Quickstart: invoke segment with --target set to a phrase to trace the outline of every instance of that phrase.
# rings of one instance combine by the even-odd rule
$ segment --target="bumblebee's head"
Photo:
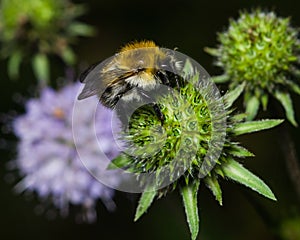
[[[166,53],[161,49],[152,41],[140,41],[138,42],[133,42],[126,45],[120,50],[119,54],[119,58],[118,60],[120,65],[127,66],[130,70],[136,69],[137,73],[144,74],[144,73],[153,74],[160,69],[163,63],[168,57]]]

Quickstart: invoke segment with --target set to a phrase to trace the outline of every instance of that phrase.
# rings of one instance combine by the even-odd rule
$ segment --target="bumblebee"
[[[149,92],[154,91],[161,84],[174,88],[180,87],[180,77],[176,73],[180,71],[181,67],[181,62],[176,60],[172,51],[168,51],[159,47],[152,41],[141,41],[139,42],[133,42],[126,45],[116,54],[112,57],[102,62],[93,65],[80,75],[80,81],[85,84],[84,88],[78,97],[79,100],[95,95],[99,97],[100,102],[105,106],[113,109],[120,100],[123,103],[121,108],[125,108],[135,103],[151,97]],[[153,108],[159,118],[163,121],[163,117],[157,105],[152,103]]]

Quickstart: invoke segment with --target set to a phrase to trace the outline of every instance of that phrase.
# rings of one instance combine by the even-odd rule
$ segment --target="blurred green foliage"
[[[84,5],[74,4],[67,0],[25,0],[21,2],[17,0],[2,0],[0,7],[0,47],[0,57],[4,59],[8,59],[7,66],[9,77],[15,79],[19,77],[21,63],[30,61],[36,78],[44,84],[50,81],[50,67],[49,56],[57,56],[68,66],[73,66],[77,60],[76,55],[72,49],[72,45],[76,42],[78,36],[92,36],[95,30],[90,26],[77,20],[75,20],[86,12]]]

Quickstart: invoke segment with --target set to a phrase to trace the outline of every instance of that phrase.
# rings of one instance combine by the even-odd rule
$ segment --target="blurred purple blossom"
[[[95,209],[97,200],[100,198],[109,210],[114,209],[114,202],[111,200],[114,194],[114,190],[107,187],[95,179],[85,167],[97,175],[103,175],[117,184],[121,180],[117,172],[105,171],[105,166],[98,164],[101,157],[97,153],[100,144],[102,152],[110,159],[117,156],[119,152],[119,148],[115,142],[112,132],[112,127],[118,127],[115,122],[112,126],[112,111],[99,104],[96,113],[92,105],[87,103],[80,110],[80,117],[72,119],[73,106],[79,91],[80,84],[71,84],[58,91],[52,89],[47,87],[42,90],[39,98],[29,100],[26,104],[26,113],[16,118],[13,123],[13,128],[14,132],[19,139],[18,152],[15,164],[20,173],[23,178],[16,186],[17,191],[36,192],[39,198],[44,199],[50,199],[55,207],[59,209],[62,215],[68,214],[70,204],[82,206],[82,210],[80,215],[82,220],[91,222],[95,220],[97,215]],[[72,133],[72,121],[75,121],[75,126],[80,129],[80,142],[75,145]],[[79,151],[84,151],[86,159],[83,166],[77,152],[78,148],[83,148]],[[91,144],[91,139],[96,135],[99,139],[99,145]],[[94,117],[95,121],[91,121]]]

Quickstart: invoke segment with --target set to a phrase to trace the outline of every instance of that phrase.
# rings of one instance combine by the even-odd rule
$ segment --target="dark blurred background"
[[[87,0],[73,2],[86,4],[90,11],[81,20],[95,26],[97,30],[97,36],[90,38],[82,38],[77,44],[75,50],[83,67],[112,55],[123,45],[129,41],[147,39],[154,40],[158,45],[172,49],[177,47],[179,51],[195,59],[213,76],[221,71],[212,65],[213,58],[203,51],[204,46],[216,46],[216,33],[225,30],[230,17],[237,18],[239,10],[260,7],[267,10],[273,10],[283,17],[291,16],[293,26],[300,26],[300,2],[291,0],[249,1],[187,1],[160,1],[156,0],[148,1],[118,1],[114,0],[106,1]],[[1,150],[0,187],[1,195],[0,214],[0,239],[7,239],[117,239],[189,239],[190,237],[180,196],[176,193],[172,193],[165,198],[155,202],[146,215],[141,218],[136,224],[133,221],[138,196],[118,192],[115,198],[117,209],[114,213],[109,213],[100,202],[98,209],[99,221],[93,225],[81,224],[76,224],[72,215],[65,219],[58,217],[51,220],[44,215],[37,215],[35,209],[39,202],[34,198],[14,194],[12,190],[13,184],[6,181],[7,175],[6,165],[9,160],[14,158],[15,153],[14,144],[10,149]],[[201,226],[198,239],[209,240],[248,240],[252,239],[267,240],[278,239],[273,232],[280,231],[280,224],[273,223],[284,219],[296,217],[300,207],[287,174],[279,144],[286,144],[280,141],[280,134],[278,128],[239,138],[238,140],[251,151],[255,153],[256,157],[244,160],[244,165],[254,173],[261,177],[271,188],[279,200],[275,202],[266,199],[242,186],[226,181],[221,182],[224,200],[224,206],[220,207],[208,190],[203,185],[199,194],[199,206]],[[17,94],[24,96],[31,96],[30,90],[35,82],[30,71],[23,66],[21,79],[15,82],[7,79],[5,61],[0,61],[0,105],[2,113],[22,112],[22,106],[15,101]],[[297,146],[300,146],[300,130],[290,127],[291,134]],[[297,120],[300,121],[300,98],[293,95]],[[64,76],[60,68],[53,66],[52,73],[52,79]],[[298,147],[298,156],[300,151]]]

